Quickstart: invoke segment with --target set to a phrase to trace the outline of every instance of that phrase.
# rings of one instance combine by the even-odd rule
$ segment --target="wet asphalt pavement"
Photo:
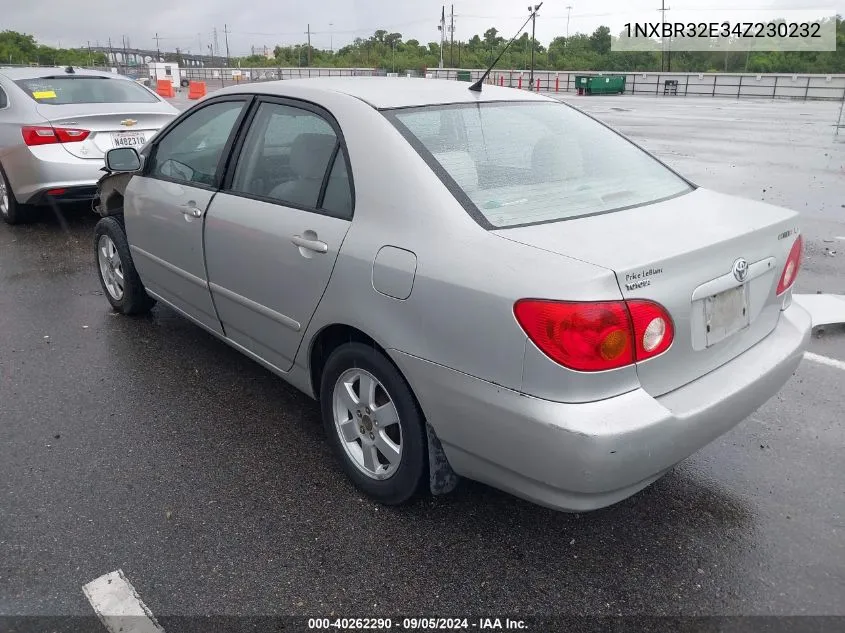
[[[205,614],[409,615],[548,614],[845,614],[845,478],[842,454],[845,441],[845,371],[806,360],[783,390],[752,417],[634,497],[604,510],[578,515],[544,509],[466,480],[452,495],[399,508],[382,507],[363,498],[342,475],[325,442],[316,404],[265,370],[162,306],[140,319],[115,316],[102,294],[94,269],[93,214],[82,207],[22,228],[0,224],[0,615],[91,614],[80,586],[120,567],[157,616]],[[703,185],[791,206],[804,212],[809,255],[797,291],[845,291],[845,240],[845,230],[845,144],[823,140],[830,104],[779,104],[596,98],[589,106]],[[845,361],[845,327],[831,327],[812,341],[812,352]],[[801,144],[802,127],[815,141]],[[823,254],[836,243],[837,257]]]

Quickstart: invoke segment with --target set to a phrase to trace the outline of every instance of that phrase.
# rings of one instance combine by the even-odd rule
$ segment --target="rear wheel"
[[[17,202],[6,174],[0,164],[0,217],[7,223],[11,225],[20,224],[29,221],[32,215],[32,209],[27,205],[23,205]]]
[[[100,220],[95,227],[95,258],[99,277],[104,293],[115,311],[128,315],[146,313],[152,308],[155,302],[147,293],[134,267],[124,229],[120,221],[114,217],[107,217]]]
[[[323,421],[328,440],[346,473],[358,488],[377,501],[391,505],[403,504],[417,493],[427,472],[427,444],[424,419],[409,387],[399,372],[384,355],[372,347],[357,343],[349,343],[337,348],[327,360],[321,380],[320,397]]]

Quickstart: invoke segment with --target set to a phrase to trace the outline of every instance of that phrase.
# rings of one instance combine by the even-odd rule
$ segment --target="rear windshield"
[[[423,107],[385,111],[386,115],[454,191],[455,185],[465,196],[457,196],[475,218],[494,229],[554,221],[607,212],[667,199],[692,190],[688,183],[632,143],[582,113],[561,103],[503,102]]]
[[[158,101],[152,93],[133,81],[100,77],[45,77],[19,80],[14,82],[38,103],[59,105],[64,104],[113,103],[154,103]]]

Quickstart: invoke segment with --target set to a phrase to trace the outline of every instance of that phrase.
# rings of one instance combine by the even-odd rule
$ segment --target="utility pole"
[[[112,47],[112,43],[111,38],[109,38],[109,42],[110,60],[110,64],[112,63],[116,63],[115,59],[115,55]]]
[[[310,22],[307,26],[307,32],[306,30],[307,38],[308,53],[307,58],[308,66],[310,67],[312,62],[311,55],[312,55],[311,50],[311,41]]]
[[[529,83],[529,89],[534,90],[534,77],[535,55],[536,44],[535,35],[535,30],[537,13],[542,5],[542,2],[534,7],[529,6],[528,9],[531,13],[532,25],[531,50],[531,63]]]
[[[333,23],[331,22],[329,23],[330,31],[330,50],[333,55]]]
[[[157,54],[158,56],[156,61],[161,61],[161,57],[160,44],[159,40],[161,40],[157,32],[154,39],[156,40],[157,48]]]
[[[439,68],[444,68],[443,53],[445,33],[445,5],[442,6],[441,20],[438,26],[438,30],[440,31],[440,53]]]
[[[670,8],[665,7],[665,0],[661,0],[661,9],[658,10],[661,12],[661,71],[666,70],[665,66],[666,54],[665,39],[664,34],[665,14]],[[669,66],[668,70],[671,70],[671,58],[669,58]]]
[[[214,65],[214,49],[213,44],[209,44],[208,46],[210,53],[211,60],[210,64],[213,69]]]
[[[226,24],[224,24],[224,31],[226,50],[226,56],[227,60],[226,64],[228,68],[231,65],[230,60],[230,54],[229,49],[228,36],[229,32]]]
[[[454,6],[452,3],[451,7],[450,20],[450,28],[449,26],[450,34],[450,67],[454,67]]]
[[[219,46],[218,33],[216,27],[214,27],[213,30],[213,41],[214,51],[212,55],[217,54],[219,57],[219,53],[220,49]]]
[[[567,12],[566,33],[566,38],[568,41],[569,35],[569,31],[570,17],[572,6],[573,5],[568,5],[566,6]]]
[[[93,66],[93,59],[90,41],[90,39],[87,43],[89,55],[89,66]]]

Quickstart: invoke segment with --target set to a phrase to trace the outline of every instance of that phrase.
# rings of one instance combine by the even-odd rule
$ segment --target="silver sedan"
[[[612,504],[643,489],[680,461],[730,429],[778,392],[799,364],[810,333],[810,316],[790,297],[802,256],[802,239],[794,211],[702,190],[618,134],[568,105],[536,94],[492,86],[474,93],[463,83],[421,79],[331,78],[237,86],[219,91],[181,115],[141,152],[114,148],[105,158],[113,174],[103,180],[95,245],[99,278],[113,309],[126,314],[146,312],[159,300],[319,401],[328,439],[349,478],[362,490],[382,503],[402,503],[424,489],[443,494],[463,475],[550,507],[579,512]]]
[[[101,172],[105,152],[113,147],[142,146],[165,124],[178,115],[178,110],[146,88],[127,78],[108,73],[71,68],[40,68],[0,68],[0,215],[7,223],[16,224],[31,218],[31,206],[39,203],[90,200],[96,193],[96,184]]]

